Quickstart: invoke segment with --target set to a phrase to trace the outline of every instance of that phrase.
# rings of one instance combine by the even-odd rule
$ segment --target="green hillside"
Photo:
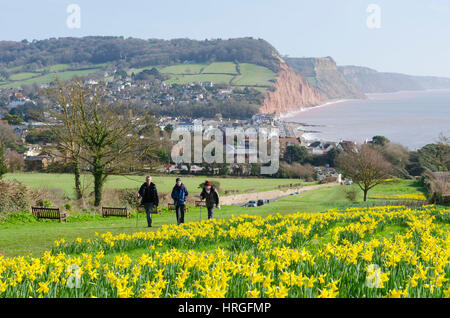
[[[8,79],[0,82],[0,88],[9,88],[7,87],[16,88],[24,85],[43,84],[47,84],[55,80],[57,76],[60,80],[69,80],[76,76],[85,76],[99,71],[106,70],[105,65],[92,65],[80,67],[72,67],[69,65],[63,65],[59,64],[46,68],[42,68],[32,72],[21,72],[20,68],[15,70],[15,73],[11,72]]]
[[[244,63],[240,65],[240,75],[233,81],[233,85],[244,86],[270,86],[271,82],[270,81],[275,79],[276,74],[270,70],[264,67],[252,64]]]
[[[29,42],[25,40],[20,42],[8,41],[0,41],[0,81],[2,86],[20,86],[22,81],[43,83],[46,79],[31,80],[47,74],[57,74],[66,71],[78,71],[99,68],[103,70],[109,66],[117,67],[123,70],[128,70],[130,75],[147,68],[158,67],[162,73],[180,75],[215,74],[240,75],[235,63],[245,63],[257,65],[268,69],[276,73],[280,70],[278,54],[275,48],[267,42],[261,39],[254,39],[250,37],[224,40],[216,39],[201,41],[186,39],[163,40],[153,39],[146,40],[142,39],[106,36],[90,36],[78,38],[56,38]],[[83,76],[88,72],[82,72]]]
[[[275,79],[276,73],[265,67],[249,63],[238,64],[234,62],[216,62],[208,64],[206,63],[179,64],[168,66],[160,65],[158,66],[150,65],[146,67],[124,69],[128,75],[137,74],[145,70],[150,70],[155,67],[163,74],[167,75],[169,79],[165,82],[169,84],[185,84],[192,83],[211,82],[215,84],[224,84],[233,86],[248,87],[256,88],[263,91],[272,85],[271,81]],[[15,68],[9,69],[9,77],[0,81],[0,88],[5,88],[9,87],[16,88],[24,85],[43,84],[47,84],[58,78],[62,80],[69,80],[76,76],[87,76],[99,72],[106,72],[116,68],[113,62],[98,64],[79,66],[67,64],[58,64],[33,71],[23,71],[23,68]],[[97,74],[102,79],[108,81],[112,80],[113,76],[103,77]]]
[[[253,64],[246,63],[238,64],[231,62],[216,62],[208,65],[204,64],[177,65],[164,68],[160,70],[161,73],[169,75],[170,79],[166,82],[173,84],[181,84],[207,82],[212,82],[216,84],[228,84],[232,86],[242,86],[258,88],[258,87],[266,89],[272,85],[271,81],[275,79],[276,75],[274,72],[265,67]]]

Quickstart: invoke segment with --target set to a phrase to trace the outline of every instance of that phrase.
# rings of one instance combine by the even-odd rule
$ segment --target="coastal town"
[[[6,161],[16,169],[28,171],[48,171],[51,167],[64,160],[64,156],[57,151],[48,151],[54,147],[48,133],[50,127],[61,124],[52,116],[52,112],[57,105],[53,105],[40,94],[41,90],[48,88],[51,84],[43,84],[30,87],[12,89],[0,89],[0,113],[1,123],[10,127],[14,132],[23,145],[22,151],[9,150]],[[206,104],[212,100],[220,100],[225,101],[236,98],[237,91],[225,85],[217,85],[211,82],[192,83],[183,85],[168,84],[157,79],[161,75],[156,71],[144,73],[150,77],[140,75],[117,77],[113,80],[105,84],[109,99],[114,102],[126,102],[143,107],[148,103],[156,104],[166,107],[173,106],[177,107],[191,103]],[[161,131],[171,132],[175,130],[193,133],[198,132],[204,133],[208,129],[220,129],[224,135],[227,129],[241,128],[245,131],[250,128],[255,129],[273,129],[278,132],[280,152],[282,159],[289,146],[305,147],[311,156],[326,156],[329,151],[334,148],[342,150],[356,143],[350,141],[330,142],[319,140],[309,140],[304,138],[304,128],[302,124],[284,121],[276,114],[255,114],[248,119],[223,118],[221,114],[216,114],[215,118],[205,118],[197,117],[156,115],[157,125]],[[188,165],[183,164],[179,165],[169,162],[158,169],[159,173],[185,173],[200,174],[205,173],[205,168],[202,164]],[[232,151],[236,154],[244,154],[247,160],[252,150],[248,148],[251,141],[247,136],[243,142],[226,147],[225,152]],[[328,177],[337,176],[336,172],[328,166],[323,171],[318,167],[314,167],[317,179],[322,180]],[[230,171],[237,169],[243,174],[250,174],[251,165],[230,165]],[[245,90],[239,91],[241,98],[253,98],[260,94]],[[84,84],[93,87],[99,86],[99,82],[91,78],[84,78]],[[219,168],[213,168],[213,174],[219,174]],[[135,78],[146,78],[139,81]]]

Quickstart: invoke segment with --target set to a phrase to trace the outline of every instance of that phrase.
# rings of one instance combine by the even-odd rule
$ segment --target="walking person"
[[[156,185],[152,182],[152,178],[150,176],[146,176],[146,181],[141,187],[138,193],[138,197],[142,198],[141,203],[144,207],[147,215],[147,219],[148,227],[152,227],[152,213],[153,209],[157,209],[159,202],[158,191],[157,193]]]
[[[201,200],[206,200],[206,205],[208,213],[208,219],[212,219],[213,217],[214,208],[220,208],[219,203],[219,195],[216,189],[212,186],[210,181],[206,181],[205,184],[204,188],[200,195]]]
[[[176,212],[177,224],[179,225],[184,223],[184,218],[186,201],[188,196],[188,192],[187,189],[183,183],[182,183],[180,178],[176,178],[176,183],[172,191],[172,192],[171,196],[174,201],[175,208]]]

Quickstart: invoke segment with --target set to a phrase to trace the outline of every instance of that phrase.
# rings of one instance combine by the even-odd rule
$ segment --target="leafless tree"
[[[77,199],[83,198],[83,192],[81,188],[81,161],[80,155],[81,149],[81,140],[78,135],[79,118],[78,113],[81,104],[85,102],[87,92],[80,82],[76,81],[72,83],[64,83],[57,79],[55,86],[44,89],[41,93],[58,106],[59,110],[54,115],[57,121],[51,129],[57,143],[54,154],[63,157],[62,159],[71,163],[73,170]]]
[[[17,137],[13,130],[9,125],[2,122],[0,122],[0,143],[2,143],[5,147],[13,143],[17,142]]]
[[[5,156],[9,167],[9,171],[13,173],[19,171],[21,171],[25,169],[25,164],[23,156],[18,153],[18,152],[14,150],[8,149],[6,152]]]
[[[367,195],[369,190],[380,184],[392,174],[392,165],[385,159],[381,153],[369,145],[362,145],[360,146],[356,146],[353,150],[349,150],[340,154],[337,160],[338,167],[343,170],[344,174],[351,178],[355,184],[356,184],[360,187],[364,194],[364,201],[367,201]]]
[[[67,110],[60,104],[63,110],[63,120],[64,124],[57,134],[61,148],[67,151],[73,156],[72,160],[78,160],[87,166],[87,170],[93,175],[94,183],[95,206],[100,206],[102,199],[102,190],[107,177],[112,174],[128,174],[134,171],[142,171],[144,164],[152,161],[155,157],[155,140],[149,136],[154,135],[154,118],[147,116],[143,113],[137,113],[135,108],[133,112],[130,107],[123,105],[118,105],[109,100],[107,90],[102,86],[88,86],[78,81],[67,84],[58,83],[56,90],[62,104],[68,105]]]

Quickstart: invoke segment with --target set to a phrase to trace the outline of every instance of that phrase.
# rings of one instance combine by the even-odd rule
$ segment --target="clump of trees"
[[[286,151],[283,158],[287,163],[291,164],[295,162],[298,163],[303,164],[307,161],[309,154],[308,156],[308,151],[306,147],[302,146],[295,145],[291,145],[287,147],[286,146]]]
[[[289,164],[282,162],[280,165],[278,172],[273,177],[282,178],[296,178],[303,179],[309,182],[314,180],[315,171],[311,165],[307,163],[303,165],[299,163],[295,162]]]
[[[246,119],[250,118],[254,115],[259,112],[259,106],[245,102],[227,102],[211,101],[207,104],[181,105],[159,105],[155,104],[148,107],[148,112],[154,115],[171,116],[180,116],[180,115],[192,118],[216,118],[217,114],[222,114],[222,118]]]
[[[315,166],[323,166],[327,164],[331,167],[336,167],[336,158],[338,157],[342,150],[336,147],[334,147],[324,155],[315,155],[309,154],[307,148],[304,146],[294,145],[286,146],[286,150],[283,156],[282,160],[289,164],[297,163],[304,164],[309,164]]]

